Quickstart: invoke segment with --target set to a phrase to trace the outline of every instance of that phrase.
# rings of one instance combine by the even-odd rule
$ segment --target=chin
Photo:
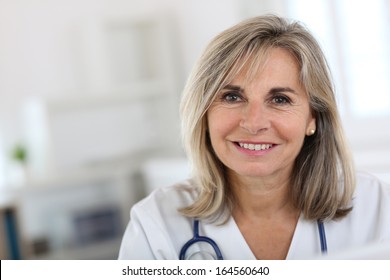
[[[246,177],[260,178],[269,176],[273,174],[272,170],[262,168],[250,167],[252,168],[242,169],[242,168],[234,170],[233,171],[236,175]]]

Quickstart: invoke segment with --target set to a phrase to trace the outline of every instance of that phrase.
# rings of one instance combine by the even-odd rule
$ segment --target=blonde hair
[[[226,30],[212,40],[195,66],[184,89],[180,110],[182,119],[182,135],[189,159],[192,163],[195,182],[199,189],[199,196],[193,204],[180,211],[190,217],[218,219],[222,214],[230,212],[235,202],[230,190],[224,166],[216,156],[211,145],[207,130],[207,111],[217,94],[244,67],[249,67],[249,73],[260,67],[269,50],[276,47],[286,49],[295,56],[300,66],[300,79],[308,94],[311,109],[316,119],[316,131],[314,135],[305,138],[303,147],[296,159],[291,178],[291,197],[293,202],[307,219],[318,220],[333,219],[343,217],[351,210],[350,203],[355,186],[354,169],[351,158],[346,145],[334,94],[333,86],[328,65],[321,49],[316,40],[304,26],[297,22],[290,22],[286,19],[271,15],[248,19]]]

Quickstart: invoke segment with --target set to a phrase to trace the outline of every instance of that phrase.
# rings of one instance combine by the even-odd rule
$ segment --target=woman
[[[368,175],[355,175],[353,165],[345,143],[327,63],[317,42],[302,25],[274,16],[263,16],[247,20],[223,32],[210,43],[194,69],[185,89],[181,106],[183,137],[194,172],[192,179],[173,186],[159,189],[132,208],[130,221],[123,239],[119,259],[198,259],[207,258],[244,259],[298,259],[317,258],[327,250],[332,253],[370,243],[390,240],[390,189]],[[208,237],[197,242],[189,241],[197,234]]]

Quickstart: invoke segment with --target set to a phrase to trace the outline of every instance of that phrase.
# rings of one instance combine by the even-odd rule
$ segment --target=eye
[[[289,104],[291,103],[291,99],[289,97],[282,95],[278,95],[280,96],[275,96],[272,98],[272,102],[278,105],[282,105]]]
[[[223,94],[221,98],[222,100],[229,103],[233,103],[242,101],[243,99],[241,95],[241,94],[234,92],[227,92]]]

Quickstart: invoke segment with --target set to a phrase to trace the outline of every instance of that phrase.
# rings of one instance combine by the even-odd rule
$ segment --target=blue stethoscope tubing
[[[193,238],[186,242],[183,246],[180,252],[179,257],[180,261],[185,259],[185,255],[189,247],[198,242],[204,242],[210,244],[213,248],[216,254],[218,260],[223,260],[223,257],[221,252],[218,246],[215,241],[208,237],[199,235],[199,220],[195,219],[194,222],[194,226],[193,228],[194,234]]]
[[[186,242],[183,246],[180,252],[179,257],[180,261],[185,259],[185,255],[189,247],[198,242],[203,242],[207,243],[212,246],[216,254],[218,260],[223,260],[223,257],[221,252],[218,246],[215,241],[208,237],[199,235],[199,220],[195,219],[194,222],[193,228],[194,234],[193,238]],[[318,229],[320,241],[321,251],[322,255],[327,253],[327,243],[326,239],[325,228],[323,222],[319,220],[317,220]]]
[[[323,222],[319,220],[317,220],[318,230],[320,239],[321,251],[323,255],[327,254],[327,241],[325,232],[325,228]]]

